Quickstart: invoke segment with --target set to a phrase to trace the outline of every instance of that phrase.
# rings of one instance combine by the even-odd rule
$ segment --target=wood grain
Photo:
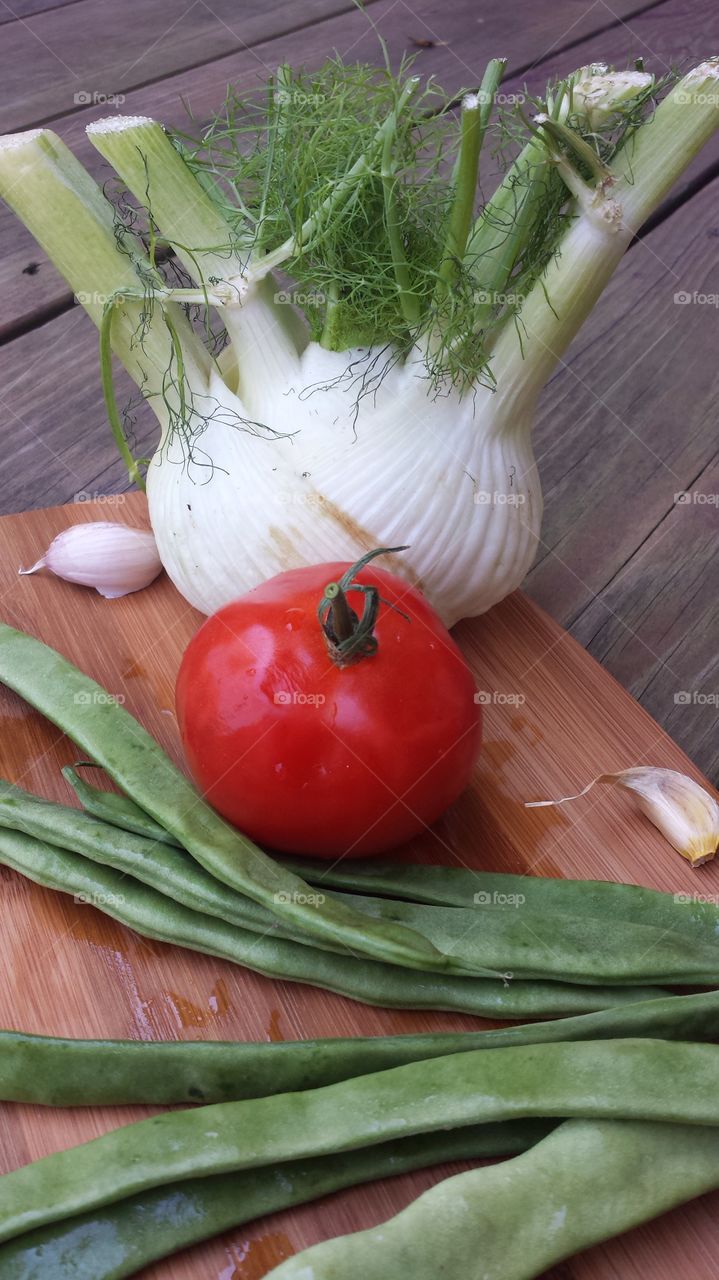
[[[621,0],[609,11],[603,2],[588,6],[575,0],[560,0],[549,9],[540,8],[531,0],[520,0],[510,9],[500,5],[478,12],[474,0],[460,0],[438,13],[435,0],[420,0],[409,8],[403,1],[382,0],[372,6],[372,15],[396,64],[406,52],[415,53],[419,72],[435,76],[450,91],[477,84],[489,57],[499,52],[508,57],[512,71],[521,72],[571,41],[597,32],[619,19],[628,18],[637,6]],[[173,127],[187,126],[186,103],[198,120],[207,119],[223,101],[228,83],[235,83],[247,92],[265,81],[268,70],[285,60],[315,68],[337,50],[353,59],[377,62],[378,41],[365,16],[354,10],[262,43],[125,93],[122,113],[152,115]],[[71,304],[69,289],[17,219],[4,206],[0,210],[0,295],[3,299],[0,338],[27,327],[34,315],[43,320],[54,306]],[[58,104],[52,126],[99,180],[109,172],[85,137],[85,126],[108,113],[107,105],[75,107],[68,101]],[[97,65],[112,47],[103,36],[98,42]],[[24,121],[13,114],[3,127],[18,129]],[[39,265],[32,278],[22,274],[31,261]],[[279,31],[278,10],[273,9],[266,21],[274,20]],[[249,29],[242,29],[247,46],[253,45]],[[573,51],[563,69],[576,65]],[[158,80],[157,70],[141,79]],[[85,3],[111,3],[107,0],[80,0]],[[16,64],[25,69],[27,53]],[[543,84],[543,73],[538,72],[537,85]],[[23,124],[38,122],[35,115]],[[415,41],[430,42],[422,48]]]
[[[81,0],[12,0],[12,7],[4,0],[0,6],[0,25],[5,25],[48,10],[81,2]]]
[[[605,791],[566,811],[524,809],[524,800],[577,789],[597,772],[649,761],[700,775],[661,729],[560,627],[518,593],[482,619],[459,627],[456,635],[488,696],[483,755],[474,785],[451,813],[412,847],[412,857],[477,868],[630,880],[677,892],[719,894],[719,866],[692,872],[621,794]],[[271,982],[221,961],[144,940],[85,906],[39,888],[4,869],[0,877],[5,905],[1,946],[5,979],[0,992],[0,1025],[45,1033],[141,1038],[285,1038],[477,1027],[477,1020],[456,1015],[375,1010],[299,985]],[[0,612],[3,619],[50,642],[120,697],[179,761],[173,702],[174,678],[182,648],[200,620],[164,578],[142,593],[114,602],[46,576],[18,579],[15,569],[34,560],[52,535],[74,521],[112,517],[137,525],[145,522],[144,500],[133,494],[122,501],[36,511],[0,520]],[[256,1280],[284,1256],[321,1238],[381,1221],[433,1182],[448,1169],[413,1175],[339,1195],[329,1201],[259,1222],[150,1269],[154,1280],[185,1280],[201,1275],[215,1280]],[[719,1197],[713,1197],[571,1263],[573,1279],[671,1280],[704,1273],[687,1268],[687,1260],[703,1258],[712,1238],[707,1215],[719,1207]],[[71,800],[59,766],[76,758],[72,744],[12,694],[0,690],[0,775],[52,799]],[[144,1113],[141,1108],[55,1111],[8,1105],[0,1109],[1,1170],[94,1136]]]
[[[685,686],[703,695],[719,689],[716,597],[710,587],[719,523],[718,506],[702,499],[719,487],[706,470],[717,465],[716,409],[719,387],[714,351],[719,333],[719,312],[707,302],[676,303],[674,296],[705,297],[718,287],[719,242],[716,212],[719,182],[714,182],[631,250],[568,354],[566,364],[545,389],[535,429],[535,445],[546,501],[540,553],[525,585],[530,595],[558,618],[644,702],[689,745],[696,760],[714,778],[719,767],[718,747],[713,732],[717,707],[705,702],[683,715],[670,699]],[[675,495],[686,490],[701,496],[687,505],[675,506]]]
[[[578,618],[571,632],[667,728],[678,743],[688,749],[714,783],[719,776],[719,744],[716,733],[719,686],[717,643],[719,580],[717,541],[719,530],[719,460],[715,457],[688,493],[686,500],[673,505],[637,552]]]
[[[174,0],[149,5],[142,0],[125,0],[120,6],[111,0],[78,0],[76,4],[54,7],[7,26],[0,47],[0,72],[5,92],[0,111],[0,128],[3,132],[16,131],[67,114],[89,103],[99,105],[105,115],[123,107],[113,99],[130,89],[248,48],[276,35],[295,30],[351,8],[348,0],[304,0],[301,6],[289,6],[285,0],[244,0],[240,10],[234,0],[213,0],[213,5]]]

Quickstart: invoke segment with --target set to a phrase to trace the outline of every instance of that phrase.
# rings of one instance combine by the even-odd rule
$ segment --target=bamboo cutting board
[[[526,810],[523,800],[577,792],[594,774],[648,762],[699,775],[681,751],[621,687],[548,617],[518,593],[480,619],[460,625],[456,634],[486,695],[484,749],[474,785],[449,814],[411,850],[424,860],[503,871],[635,881],[677,893],[719,895],[719,865],[692,871],[638,813],[627,795],[603,787],[567,810]],[[37,887],[2,867],[3,927],[0,937],[0,1026],[44,1034],[152,1039],[278,1039],[477,1028],[477,1020],[457,1015],[376,1010],[296,984],[271,982],[224,962],[143,939],[86,906]],[[147,590],[114,602],[44,575],[17,577],[17,568],[34,562],[54,535],[69,524],[97,518],[145,524],[144,498],[132,495],[0,519],[0,617],[53,645],[125,703],[179,762],[173,694],[175,676],[182,650],[201,620],[163,577]],[[256,1280],[290,1253],[322,1238],[380,1222],[450,1171],[447,1167],[339,1194],[327,1201],[249,1225],[147,1270],[155,1280]],[[561,1280],[707,1280],[716,1274],[713,1243],[719,1194],[703,1200],[557,1268]],[[48,798],[72,802],[59,767],[78,758],[72,743],[8,691],[0,689],[0,775]],[[56,1111],[6,1104],[0,1107],[2,1172],[149,1113],[139,1108]]]

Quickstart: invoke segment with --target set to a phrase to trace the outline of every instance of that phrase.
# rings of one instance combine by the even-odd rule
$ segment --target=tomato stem
[[[358,621],[357,615],[349,606],[346,595],[339,582],[331,582],[325,589],[325,601],[330,601],[329,622],[335,641],[341,644],[354,636]]]
[[[330,655],[340,668],[375,654],[379,645],[374,633],[381,602],[392,608],[396,607],[382,598],[376,586],[354,582],[355,577],[374,557],[406,550],[406,546],[391,548],[378,548],[367,553],[347,570],[338,581],[330,582],[325,588],[323,597],[318,607],[318,617],[326,638]],[[349,603],[345,593],[350,590],[364,594],[364,605],[361,619]]]

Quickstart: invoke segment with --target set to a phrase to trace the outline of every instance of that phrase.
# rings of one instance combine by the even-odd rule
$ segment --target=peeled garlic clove
[[[714,858],[719,846],[719,804],[713,796],[691,778],[671,769],[647,766],[599,775],[576,795],[564,797],[558,800],[526,802],[525,807],[541,807],[557,805],[569,802],[587,794],[596,783],[607,783],[622,786],[636,794],[640,808],[679,853],[695,867]]]
[[[112,599],[142,589],[153,581],[162,569],[154,536],[151,532],[129,527],[118,523],[97,521],[70,526],[54,538],[45,554],[29,569],[18,569],[20,574],[31,574],[44,567],[63,580],[94,588],[104,597]]]

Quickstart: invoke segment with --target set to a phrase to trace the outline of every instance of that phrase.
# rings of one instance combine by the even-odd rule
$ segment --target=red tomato
[[[206,799],[226,818],[258,843],[280,850],[324,857],[378,854],[404,842],[435,821],[467,785],[481,746],[481,718],[473,677],[457,645],[423,596],[401,579],[371,564],[361,569],[352,580],[378,589],[385,602],[380,604],[374,631],[377,652],[342,667],[333,660],[317,611],[327,585],[338,580],[351,566],[330,563],[284,572],[207,618],[186,649],[177,680],[177,712],[188,765]],[[368,597],[347,585],[346,602],[360,616]]]

